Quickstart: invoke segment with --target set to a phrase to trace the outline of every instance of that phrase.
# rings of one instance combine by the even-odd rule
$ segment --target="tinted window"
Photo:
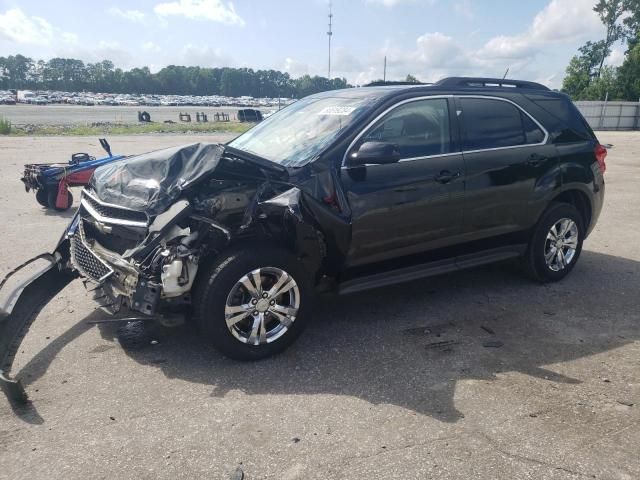
[[[577,108],[567,97],[556,94],[552,95],[548,94],[526,94],[527,98],[544,110],[555,119],[562,123],[562,127],[558,128],[562,133],[555,139],[555,143],[572,142],[586,140],[592,140],[596,138],[591,128]]]
[[[461,98],[463,124],[466,134],[464,145],[464,150],[475,150],[505,147],[539,143],[544,139],[544,133],[531,119],[518,108],[512,104],[504,101],[488,99],[466,98]]]
[[[399,146],[402,159],[444,154],[451,152],[449,113],[447,99],[432,99],[411,102],[397,107],[375,124],[361,139],[358,146],[367,141],[381,141],[395,144]]]
[[[544,133],[529,116],[524,113],[525,112],[520,111],[521,118],[523,123],[523,127],[525,132],[526,144],[532,144],[541,143],[544,139],[545,135]]]

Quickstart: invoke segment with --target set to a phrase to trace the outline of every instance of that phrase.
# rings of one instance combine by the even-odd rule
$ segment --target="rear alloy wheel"
[[[548,268],[555,272],[558,272],[568,267],[576,256],[576,252],[578,245],[578,228],[576,223],[572,220],[564,217],[552,226],[547,235],[544,249],[545,255],[545,261]]]
[[[310,275],[299,260],[291,253],[275,248],[247,248],[231,252],[217,260],[215,264],[199,273],[194,290],[192,306],[195,321],[216,348],[229,357],[240,360],[256,360],[279,353],[293,343],[305,327],[312,313],[313,286]]]
[[[531,277],[542,282],[549,282],[561,280],[573,269],[578,260],[582,247],[584,227],[581,215],[572,204],[559,203],[553,205],[545,212],[535,228],[524,259],[524,266]]]

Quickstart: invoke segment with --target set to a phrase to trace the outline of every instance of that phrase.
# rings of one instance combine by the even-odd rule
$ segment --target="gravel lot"
[[[239,466],[247,479],[563,479],[567,478],[640,479],[640,158],[640,133],[600,133],[601,142],[615,144],[608,158],[606,205],[597,228],[586,243],[581,260],[571,276],[559,284],[539,286],[521,277],[511,264],[493,266],[345,297],[323,299],[313,324],[292,348],[276,358],[252,364],[231,362],[215,352],[188,326],[170,329],[138,324],[97,326],[86,323],[99,318],[79,281],[71,284],[41,314],[25,340],[14,370],[24,377],[35,408],[17,417],[0,398],[0,477],[13,479],[160,478],[197,478],[228,479]],[[0,138],[0,265],[3,271],[54,246],[70,215],[46,212],[22,189],[17,173],[25,161],[62,159],[75,151],[101,152],[94,138]],[[192,141],[188,136],[112,137],[115,152],[137,152]],[[501,348],[485,348],[482,343],[495,338],[505,343]]]
[[[235,119],[239,107],[197,107],[193,106],[177,107],[159,107],[137,106],[132,107],[120,106],[91,106],[69,105],[47,105],[43,106],[18,104],[19,105],[0,105],[0,118],[6,118],[16,125],[26,124],[43,125],[67,125],[74,124],[83,125],[101,122],[122,123],[133,124],[138,123],[137,116],[137,111],[146,111],[150,113],[152,121],[161,122],[168,120],[179,121],[179,112],[190,113],[192,118],[192,122],[196,122],[196,112],[205,112],[210,122],[214,121],[213,115],[217,112],[230,114],[231,121]],[[260,108],[264,113],[278,108]]]

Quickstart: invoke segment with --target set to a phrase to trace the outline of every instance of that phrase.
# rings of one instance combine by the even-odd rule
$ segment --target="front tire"
[[[575,266],[579,258],[582,249],[584,234],[584,228],[582,216],[573,205],[564,203],[556,203],[547,209],[534,229],[527,251],[523,260],[526,272],[534,279],[542,283],[559,281],[568,275]]]
[[[279,353],[291,345],[302,332],[309,320],[312,310],[312,282],[310,276],[294,255],[285,251],[268,248],[253,248],[230,252],[199,275],[193,297],[193,312],[196,323],[214,347],[230,358],[241,360],[257,360]]]

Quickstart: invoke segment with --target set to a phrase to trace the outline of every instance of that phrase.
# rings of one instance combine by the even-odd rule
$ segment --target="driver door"
[[[451,113],[454,109],[449,98],[422,98],[400,102],[393,107],[379,120],[365,128],[344,157],[348,160],[367,140],[397,144],[401,158],[397,163],[359,166],[343,165],[341,172],[343,187],[351,209],[352,219],[352,239],[347,261],[349,267],[420,252],[453,244],[461,233],[464,192],[464,162],[456,141],[451,140],[457,137],[457,125]]]

